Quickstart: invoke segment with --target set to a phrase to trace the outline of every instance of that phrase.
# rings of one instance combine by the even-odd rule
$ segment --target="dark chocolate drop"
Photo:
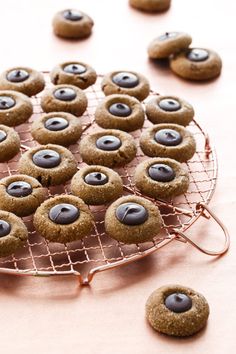
[[[186,294],[180,293],[174,293],[170,295],[165,299],[165,306],[171,311],[177,313],[182,313],[187,311],[191,309],[192,307],[192,299],[188,296]]]
[[[126,225],[130,225],[131,226],[143,224],[148,218],[148,213],[146,209],[141,205],[137,203],[129,202],[127,203],[121,204],[116,210],[116,216],[118,220],[122,223]]]
[[[0,110],[4,110],[9,109],[15,106],[16,102],[15,101],[12,97],[6,96],[0,96]]]
[[[64,18],[70,21],[78,21],[82,20],[83,16],[81,12],[76,10],[70,9],[66,10],[63,13]]]
[[[159,103],[159,107],[163,110],[169,112],[178,111],[181,107],[181,105],[177,100],[169,98],[165,98],[167,99],[162,99]]]
[[[104,174],[100,172],[92,172],[88,174],[84,177],[85,182],[90,185],[95,185],[95,186],[99,185],[103,185],[107,183],[108,181],[108,177]]]
[[[4,141],[5,139],[6,141],[7,136],[6,132],[2,130],[0,130],[0,143]]]
[[[209,58],[209,54],[207,50],[203,49],[194,48],[187,52],[187,58],[191,61],[196,62],[200,62],[205,61]]]
[[[63,225],[70,224],[74,222],[79,218],[80,214],[80,212],[78,208],[71,204],[63,203],[64,204],[60,204],[56,205],[50,209],[49,214],[49,216],[50,220],[57,224],[61,224]]]
[[[12,182],[6,189],[8,194],[14,197],[25,197],[31,194],[32,192],[32,188],[30,184],[26,182],[22,181],[14,181],[16,182]]]
[[[48,168],[53,168],[58,166],[61,162],[61,157],[59,153],[53,150],[40,150],[34,154],[32,158],[33,161],[35,165],[39,166],[37,167]]]
[[[51,131],[60,131],[66,129],[69,125],[68,121],[66,119],[59,117],[52,117],[45,121],[44,125],[46,129],[50,130]]]
[[[176,131],[172,129],[162,129],[158,131],[157,131],[155,135],[155,140],[160,144],[167,146],[175,146],[179,145],[182,141],[182,137],[179,132]]]
[[[71,101],[75,99],[76,97],[76,93],[73,88],[63,87],[65,88],[60,88],[54,91],[54,97],[59,100],[64,101]]]
[[[121,145],[121,140],[115,136],[110,135],[106,135],[97,139],[96,143],[96,147],[99,149],[106,151],[113,151],[119,149]]]
[[[116,104],[112,104],[109,108],[109,111],[112,115],[120,117],[125,117],[129,116],[132,112],[131,108],[127,105],[123,103],[114,103]]]
[[[151,178],[156,181],[161,182],[168,182],[172,181],[175,177],[175,172],[169,165],[163,164],[155,164],[151,166],[150,166],[148,170],[148,173]]]
[[[76,75],[85,73],[87,71],[86,67],[81,64],[76,64],[77,63],[73,64],[69,64],[67,65],[62,69],[67,73],[74,74]]]
[[[168,39],[176,37],[178,33],[176,32],[167,32],[161,35],[157,38],[158,40],[163,41],[168,40]]]
[[[128,72],[121,72],[116,74],[112,77],[112,81],[117,85],[124,88],[132,88],[136,87],[139,83],[139,79],[135,74]]]
[[[9,234],[11,230],[11,225],[7,222],[3,220],[0,220],[0,237],[3,237]]]
[[[17,83],[18,82],[22,82],[28,79],[29,78],[29,74],[26,70],[22,69],[17,69],[10,71],[7,75],[7,79],[8,81]]]

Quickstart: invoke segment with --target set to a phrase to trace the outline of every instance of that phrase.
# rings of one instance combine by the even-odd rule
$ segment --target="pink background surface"
[[[27,65],[39,70],[50,70],[52,66],[65,60],[75,59],[90,63],[100,74],[115,69],[133,69],[141,72],[149,78],[153,89],[158,92],[178,95],[188,100],[194,105],[197,120],[210,134],[211,140],[217,149],[219,161],[219,178],[216,192],[210,206],[227,225],[232,238],[231,250],[219,260],[200,254],[189,245],[173,243],[151,256],[134,264],[96,276],[90,287],[79,287],[76,277],[38,278],[0,275],[1,336],[1,352],[5,354],[12,353],[80,353],[121,353],[150,354],[154,353],[197,354],[206,352],[216,354],[235,352],[236,307],[235,302],[236,290],[235,200],[236,171],[235,156],[235,84],[236,80],[235,59],[236,48],[235,35],[235,16],[236,4],[234,0],[217,1],[207,0],[174,0],[169,12],[158,15],[148,15],[129,8],[127,0],[82,0],[78,1],[54,0],[9,0],[2,4],[0,15],[1,43],[0,70],[16,65]],[[208,299],[211,309],[208,325],[204,331],[191,338],[179,340],[157,334],[147,324],[144,317],[144,306],[147,298],[154,289],[169,283],[180,283],[202,292]],[[176,77],[166,68],[158,67],[148,61],[146,53],[146,46],[152,38],[164,31],[181,30],[189,32],[193,37],[193,45],[211,48],[219,52],[223,59],[223,71],[220,78],[210,83],[198,84],[184,81]],[[89,13],[95,21],[94,32],[89,39],[79,42],[64,41],[54,37],[51,30],[51,18],[57,10],[74,7]],[[212,246],[217,246],[216,241],[223,235],[212,222],[196,223],[190,234],[199,240],[208,235]]]

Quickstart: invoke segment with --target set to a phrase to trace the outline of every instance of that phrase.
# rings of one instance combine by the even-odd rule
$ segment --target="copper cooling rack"
[[[64,245],[56,243],[49,243],[35,232],[32,222],[32,216],[23,219],[29,230],[29,239],[23,248],[10,257],[0,259],[0,272],[12,274],[45,276],[56,275],[76,275],[81,284],[88,284],[96,273],[135,261],[154,252],[173,241],[188,242],[204,253],[217,256],[226,252],[229,246],[229,235],[223,224],[210,210],[207,206],[211,199],[215,189],[217,177],[217,161],[215,151],[211,146],[208,136],[194,120],[188,127],[195,137],[197,144],[197,150],[194,156],[186,165],[190,178],[190,187],[186,193],[172,200],[165,201],[148,198],[159,207],[163,218],[163,226],[161,231],[152,241],[141,244],[126,245],[113,240],[104,231],[104,216],[107,206],[89,206],[95,218],[94,232],[81,240]],[[185,231],[202,216],[217,222],[223,231],[225,239],[223,248],[218,251],[207,251],[186,236]],[[15,128],[20,136],[22,145],[20,154],[7,163],[0,164],[0,178],[18,173],[17,168],[18,161],[22,153],[30,147],[37,145],[30,133],[32,121],[38,118],[42,113],[40,105],[40,95],[32,98],[34,113],[29,122]],[[83,136],[100,129],[94,121],[94,113],[97,105],[104,97],[100,87],[101,75],[96,84],[85,91],[88,99],[88,106],[87,110],[81,119],[83,126]],[[134,169],[137,164],[146,158],[138,146],[137,158],[123,168],[115,169],[122,176],[124,187],[124,194],[140,194],[136,189],[133,182]],[[64,185],[49,188],[49,196],[65,193],[70,193],[70,181]],[[79,154],[79,144],[69,146],[78,162],[78,168],[84,165]],[[132,134],[138,144],[139,137],[142,131],[152,124],[146,119],[144,127]],[[51,86],[48,74],[44,73],[47,85]]]

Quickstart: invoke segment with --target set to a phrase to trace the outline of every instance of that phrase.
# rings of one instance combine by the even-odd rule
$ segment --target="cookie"
[[[83,199],[86,204],[93,205],[98,205],[107,203],[117,199],[122,195],[123,189],[122,179],[120,177],[115,171],[106,167],[97,165],[82,167],[74,176],[71,183],[71,190],[73,194]]]
[[[19,92],[7,90],[2,90],[4,91],[0,91],[0,123],[11,127],[19,125],[25,122],[29,119],[33,112],[33,108],[30,99],[25,95]]]
[[[38,233],[51,242],[66,243],[82,239],[92,231],[93,225],[93,218],[87,205],[83,201],[83,200],[75,196],[69,195],[61,195],[54,197],[47,200],[38,208],[34,216],[33,224]]]
[[[150,197],[158,199],[167,198],[172,198],[176,196],[180,195],[186,192],[189,186],[189,177],[188,172],[184,169],[180,163],[172,159],[166,158],[160,158],[151,158],[144,161],[137,166],[134,175],[134,181],[137,188],[144,194]]]
[[[174,56],[170,60],[170,66],[173,72],[184,79],[193,80],[199,81],[212,79],[220,75],[222,66],[222,62],[220,57],[217,53],[213,51],[208,49],[196,48],[190,48],[190,49],[182,52]]]
[[[108,129],[117,129],[122,130],[128,132],[133,131],[142,127],[145,119],[145,114],[142,106],[140,102],[136,99],[128,95],[114,94],[106,97],[98,106],[95,112],[95,119],[97,124],[103,128]]]
[[[110,129],[97,132],[86,136],[81,140],[79,148],[80,153],[83,161],[90,165],[101,165],[109,167],[123,166],[131,161],[135,158],[137,150],[135,142],[132,136],[127,133],[123,132],[119,130]]]
[[[20,140],[19,136],[16,131],[12,128],[2,125],[0,125],[0,162],[4,162],[9,160],[13,158],[20,150]]]
[[[35,212],[38,207],[46,198],[46,191],[42,186],[35,178],[25,175],[13,175],[7,177],[0,180],[0,209],[11,212],[21,217],[29,215]]]
[[[169,9],[171,2],[171,0],[129,0],[130,5],[133,7],[142,11],[153,12],[161,12],[166,10]]]
[[[34,139],[41,144],[46,144],[50,143],[64,146],[68,146],[77,142],[80,137],[82,133],[82,125],[79,119],[71,114],[63,112],[53,112],[51,113],[44,114],[39,118],[34,121],[31,127],[31,133]]]
[[[165,96],[160,95],[152,98],[145,104],[147,118],[154,124],[167,123],[173,123],[181,125],[186,126],[191,122],[194,116],[194,110],[191,104],[181,98],[174,96],[165,95]]]
[[[28,96],[33,96],[42,91],[45,85],[45,81],[42,73],[28,67],[15,67],[9,69],[5,71],[0,74],[0,90],[9,90],[18,91]]]
[[[162,219],[158,208],[151,202],[141,197],[138,197],[134,195],[129,195],[120,198],[110,205],[105,214],[105,229],[108,235],[118,241],[129,244],[146,242],[147,241],[151,241],[159,232],[162,226]]]
[[[209,306],[204,296],[192,289],[181,285],[168,285],[159,288],[152,293],[148,299],[146,305],[146,316],[149,323],[157,331],[172,336],[183,337],[192,335],[200,331],[206,324],[209,314]]]
[[[102,81],[101,86],[106,96],[113,94],[125,94],[136,97],[140,101],[144,100],[149,94],[150,90],[149,82],[142,74],[132,71],[115,71],[105,75]]]
[[[174,54],[180,52],[180,51],[188,48],[192,41],[192,39],[190,35],[186,33],[182,32],[166,32],[153,40],[149,45],[148,48],[148,56],[152,59],[160,59],[167,58],[172,54]]]
[[[24,245],[24,243],[28,236],[28,232],[26,227],[20,218],[13,214],[5,211],[0,210],[0,257],[4,257],[13,254],[16,250]]]
[[[85,111],[87,107],[87,98],[83,91],[77,87],[72,85],[65,84],[59,85],[53,87],[49,89],[42,95],[41,102],[42,109],[46,112],[67,112],[73,114],[77,116],[81,116]]]
[[[87,38],[91,34],[94,23],[92,19],[88,15],[81,11],[74,9],[67,9],[57,13],[54,17],[52,22],[53,28],[54,33],[58,36],[63,38],[72,39],[78,39]]]
[[[53,68],[50,74],[51,82],[56,85],[61,84],[70,84],[78,87],[83,90],[94,84],[96,82],[97,76],[96,71],[92,67],[87,64],[80,62],[70,61],[72,62],[66,62],[58,65]]]
[[[141,135],[140,140],[140,146],[144,154],[151,157],[168,157],[176,160],[181,162],[185,162],[189,160],[194,154],[196,150],[196,143],[192,133],[182,126],[175,124],[168,123],[170,124],[161,124],[155,125],[150,128],[146,129]]]
[[[25,174],[33,177],[37,179],[43,186],[58,185],[70,180],[77,170],[77,163],[72,153],[67,149],[63,147],[58,145],[48,144],[49,145],[38,146],[30,149],[22,155],[19,161],[18,169],[21,174]]]

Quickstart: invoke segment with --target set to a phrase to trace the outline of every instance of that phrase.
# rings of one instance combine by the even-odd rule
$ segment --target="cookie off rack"
[[[228,232],[222,223],[210,210],[208,206],[215,189],[217,177],[217,162],[216,155],[210,144],[208,136],[194,120],[188,127],[196,139],[197,149],[192,159],[185,164],[190,176],[190,185],[188,191],[184,194],[169,201],[156,200],[143,196],[151,201],[159,207],[163,220],[163,226],[161,232],[150,242],[129,245],[120,243],[106,235],[104,228],[104,217],[107,206],[88,206],[95,217],[95,225],[93,233],[79,241],[73,242],[65,245],[57,243],[50,243],[36,233],[32,223],[32,216],[23,218],[29,232],[29,237],[26,244],[12,256],[0,259],[0,273],[43,276],[60,275],[76,275],[82,285],[90,283],[96,273],[132,262],[149,255],[173,241],[188,242],[201,251],[210,255],[220,255],[227,251],[229,244]],[[225,240],[223,248],[218,251],[208,251],[199,246],[184,233],[202,216],[214,220],[219,224],[224,234]],[[21,153],[8,162],[0,164],[0,178],[18,173],[17,164],[22,153],[31,147],[38,145],[33,139],[30,133],[31,122],[36,119],[43,113],[40,104],[40,94],[32,98],[34,113],[28,123],[23,124],[16,128],[21,138]],[[82,137],[99,129],[94,120],[94,113],[97,105],[104,97],[101,87],[102,76],[99,76],[95,85],[85,90],[88,100],[88,107],[81,119],[83,127],[83,133]],[[141,195],[134,185],[133,178],[135,166],[146,158],[139,147],[136,158],[130,163],[124,167],[115,169],[122,178],[124,187],[124,194],[132,194]],[[65,193],[70,194],[70,182],[64,185],[48,187],[49,196]],[[79,154],[78,143],[69,147],[78,162],[78,169],[84,165]],[[138,140],[142,131],[153,124],[146,119],[143,128],[132,133],[138,146]],[[44,73],[47,87],[51,86],[48,73]]]

